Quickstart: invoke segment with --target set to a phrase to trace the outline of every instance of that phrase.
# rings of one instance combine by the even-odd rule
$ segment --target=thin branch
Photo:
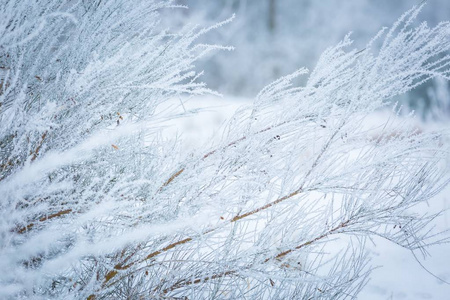
[[[43,217],[38,220],[39,222],[43,222],[48,220],[56,218],[61,217],[72,212],[72,209],[66,209],[50,215],[48,216]],[[17,233],[22,234],[28,231],[34,227],[34,226],[38,224],[34,223],[29,223],[29,224],[16,230]]]
[[[196,284],[202,283],[219,278],[237,274],[238,272],[235,270],[228,270],[214,275],[205,277],[203,278],[199,278],[191,280],[183,280],[179,281],[175,284],[168,288],[163,290],[163,294],[166,294],[177,289],[191,285]],[[263,261],[266,263],[274,259],[280,260],[282,258],[292,252],[297,251],[322,239],[330,235],[335,233],[339,230],[347,226],[350,222],[350,220],[341,223],[337,226],[331,229],[325,233],[296,247],[292,249],[282,252],[272,258],[268,258]],[[155,291],[158,289],[156,287]]]

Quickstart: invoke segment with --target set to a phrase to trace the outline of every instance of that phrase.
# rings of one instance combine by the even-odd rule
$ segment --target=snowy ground
[[[446,284],[429,274],[416,260],[411,252],[382,239],[374,239],[375,244],[370,244],[369,248],[372,258],[372,265],[380,267],[372,272],[370,281],[357,298],[370,300],[381,299],[450,299],[450,284]],[[168,114],[188,112],[188,115],[166,123],[167,127],[164,132],[166,137],[179,135],[181,141],[187,151],[209,144],[220,139],[223,133],[223,127],[227,119],[231,117],[235,110],[239,107],[250,103],[249,99],[235,98],[224,99],[217,97],[196,97],[189,99],[175,99],[160,109]],[[421,253],[416,253],[422,265],[429,271],[445,281],[450,282],[450,244],[434,246],[428,249],[429,254],[425,259]],[[449,187],[427,205],[417,208],[419,211],[423,209],[437,211],[450,208],[450,187]],[[375,126],[384,122],[390,115],[383,113],[372,115],[367,121],[368,126]],[[437,229],[444,230],[450,229],[450,212],[446,212],[437,223]],[[421,124],[421,128],[426,130],[426,125]]]

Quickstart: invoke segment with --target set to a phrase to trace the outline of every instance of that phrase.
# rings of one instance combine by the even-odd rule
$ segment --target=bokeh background
[[[175,4],[184,5],[189,9],[179,9],[167,10],[163,19],[171,29],[178,30],[187,24],[211,25],[229,18],[235,13],[235,19],[230,23],[203,36],[201,42],[231,46],[236,47],[234,51],[223,51],[204,58],[197,67],[208,75],[203,78],[209,87],[227,96],[247,97],[252,98],[266,85],[279,77],[290,73],[301,67],[313,69],[320,55],[326,48],[334,45],[350,32],[356,48],[363,48],[370,39],[384,26],[390,26],[407,10],[421,2],[417,0],[239,0],[177,0]],[[450,117],[449,88],[445,81],[437,79],[424,85],[399,99],[405,105],[405,109],[414,110],[423,120],[444,121]],[[426,21],[431,27],[450,18],[450,0],[429,0],[416,22]]]

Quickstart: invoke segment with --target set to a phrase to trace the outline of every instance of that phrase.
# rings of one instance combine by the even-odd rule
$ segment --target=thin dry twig
[[[284,251],[273,257],[265,259],[264,264],[274,259],[279,260],[292,252],[297,251],[318,241],[327,237],[332,234],[334,234],[339,230],[348,226],[351,220],[346,221],[341,223],[337,226],[331,229],[323,234],[300,245],[292,249]],[[237,274],[238,272],[235,270],[230,270],[202,278],[200,278],[189,280],[183,280],[179,281],[175,284],[170,287],[163,290],[162,293],[165,294],[180,288],[195,284],[203,283],[211,280]]]
[[[43,222],[52,219],[56,218],[61,217],[72,212],[72,209],[66,209],[50,215],[43,217],[38,220],[38,222]],[[16,230],[17,233],[22,234],[28,231],[38,224],[36,222],[34,223],[30,223],[27,225]]]

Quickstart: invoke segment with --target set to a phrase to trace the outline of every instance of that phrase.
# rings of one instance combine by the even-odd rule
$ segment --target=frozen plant
[[[413,251],[441,241],[442,236],[434,236],[428,229],[436,215],[416,215],[411,208],[432,198],[446,183],[440,163],[446,155],[442,137],[446,132],[422,133],[404,124],[389,130],[364,128],[364,119],[394,96],[408,91],[434,77],[449,78],[450,23],[442,23],[431,29],[424,23],[415,28],[411,24],[423,6],[415,7],[406,13],[389,29],[382,29],[363,50],[349,50],[352,42],[348,36],[336,46],[325,51],[304,87],[293,87],[292,80],[308,72],[303,69],[276,81],[260,91],[251,107],[240,110],[230,121],[220,146],[188,153],[159,134],[163,118],[154,110],[161,102],[180,94],[209,92],[196,79],[191,64],[202,54],[219,46],[193,45],[196,37],[208,30],[191,29],[178,34],[157,30],[157,10],[171,3],[112,1],[43,1],[29,6],[11,1],[1,6],[0,31],[0,60],[4,72],[0,97],[1,196],[0,290],[4,298],[149,299],[342,299],[355,297],[366,282],[370,269],[364,243],[373,236],[380,236]],[[382,48],[375,51],[371,45],[381,40]]]
[[[1,268],[6,271],[0,276],[0,297],[61,297],[65,292],[80,295],[89,292],[90,275],[79,267],[100,265],[91,260],[105,259],[116,246],[108,245],[105,239],[112,239],[137,221],[128,224],[126,214],[139,218],[132,212],[137,209],[153,215],[144,217],[141,224],[154,224],[171,217],[158,212],[158,203],[150,210],[145,198],[154,193],[155,179],[162,178],[176,166],[177,155],[172,145],[158,137],[160,117],[153,114],[156,107],[168,99],[183,94],[196,95],[211,92],[198,82],[192,63],[209,51],[224,47],[193,43],[197,38],[212,28],[186,27],[183,32],[175,33],[160,28],[159,10],[177,8],[169,1],[107,1],[44,0],[40,1],[0,1],[0,189],[2,193],[0,204],[1,224],[0,246]],[[101,245],[105,250],[95,249],[94,244]],[[130,242],[121,241],[119,248]]]

